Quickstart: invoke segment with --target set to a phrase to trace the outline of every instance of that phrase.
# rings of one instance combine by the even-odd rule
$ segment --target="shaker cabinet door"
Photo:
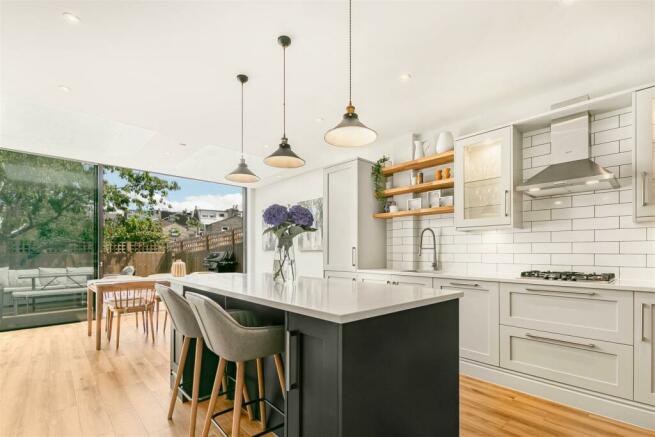
[[[655,293],[639,292],[635,293],[634,310],[635,317],[634,346],[635,367],[634,372],[634,398],[636,401],[655,405]]]
[[[655,221],[655,86],[640,91],[636,91],[633,97],[633,114],[634,136],[633,159],[633,177],[634,213],[636,221]]]
[[[460,228],[473,228],[482,227],[511,225],[513,188],[512,183],[512,126],[503,128],[477,135],[457,140],[455,147],[455,225]]]
[[[357,269],[357,228],[358,224],[357,203],[357,161],[352,161],[326,170],[324,178],[324,196],[326,205],[325,236],[325,270],[353,271]]]

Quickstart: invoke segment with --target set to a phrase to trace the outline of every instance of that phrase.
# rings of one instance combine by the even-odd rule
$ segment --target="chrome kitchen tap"
[[[437,271],[438,262],[437,255],[437,249],[436,236],[434,231],[430,228],[426,228],[421,232],[419,245],[418,250],[418,256],[421,256],[422,249],[430,249],[430,247],[423,248],[423,237],[426,231],[428,231],[432,234],[433,244],[432,248],[433,250],[433,258],[432,267],[434,271]]]

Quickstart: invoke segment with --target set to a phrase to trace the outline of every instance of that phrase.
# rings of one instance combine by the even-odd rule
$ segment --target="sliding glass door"
[[[95,278],[98,255],[98,169],[97,165],[21,153],[0,149],[0,330],[13,329],[82,320],[86,318],[86,280]]]

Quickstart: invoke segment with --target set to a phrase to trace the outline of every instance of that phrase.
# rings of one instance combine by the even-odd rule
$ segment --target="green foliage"
[[[166,237],[162,231],[161,222],[153,220],[149,215],[142,216],[133,215],[123,220],[109,220],[105,221],[104,232],[105,241],[115,243],[127,241],[134,241],[154,243],[161,243],[165,241]]]
[[[378,201],[381,210],[383,210],[386,204],[386,198],[383,193],[385,189],[386,177],[382,173],[382,169],[384,168],[384,164],[390,160],[389,156],[383,155],[383,157],[377,160],[373,166],[371,172],[371,176],[373,181],[375,192],[375,196]]]

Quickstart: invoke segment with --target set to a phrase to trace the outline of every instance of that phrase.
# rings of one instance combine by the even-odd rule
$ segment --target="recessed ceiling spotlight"
[[[81,20],[78,16],[70,12],[65,12],[61,14],[66,20],[72,23],[79,23]]]
[[[409,73],[404,73],[400,75],[400,81],[403,82],[407,82],[411,80],[412,79],[412,75]]]
[[[188,145],[185,143],[179,143],[180,146],[185,147]]]
[[[264,146],[263,147],[267,149],[271,146],[268,144],[264,144]]]
[[[71,91],[70,87],[64,85],[60,85],[59,87],[58,85],[58,89],[63,92],[68,93]]]

